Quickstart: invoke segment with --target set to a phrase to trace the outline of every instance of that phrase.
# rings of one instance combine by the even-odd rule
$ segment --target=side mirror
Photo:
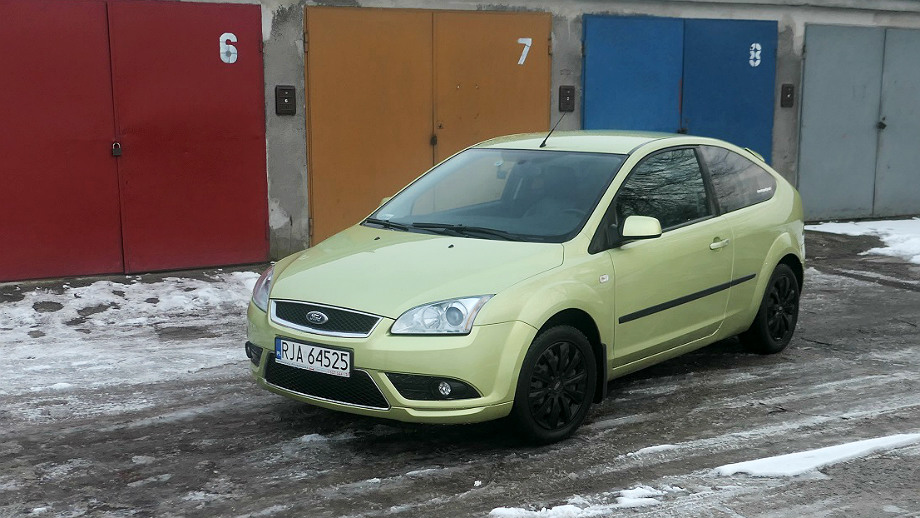
[[[392,196],[389,196],[382,198],[380,203],[378,207],[382,206],[383,205],[389,201],[391,198],[392,200]]]
[[[662,233],[660,222],[655,217],[641,216],[634,216],[627,217],[623,225],[622,234],[623,240],[631,240],[648,239],[660,237]]]

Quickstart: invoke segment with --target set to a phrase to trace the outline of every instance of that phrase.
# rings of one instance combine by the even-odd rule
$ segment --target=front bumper
[[[250,303],[248,340],[264,350],[257,364],[251,364],[252,373],[259,385],[273,392],[304,402],[330,409],[409,422],[444,423],[467,423],[485,421],[503,417],[511,411],[515,389],[523,358],[537,330],[521,321],[473,327],[471,334],[464,336],[410,336],[389,334],[393,320],[384,319],[367,338],[345,338],[313,334],[281,326],[270,321],[266,314]],[[328,388],[321,392],[322,396],[307,394],[266,381],[266,370],[274,355],[274,343],[277,336],[317,345],[352,350],[353,369],[366,374],[386,401],[386,405],[367,405],[337,401]],[[481,397],[447,400],[425,400],[407,399],[396,388],[387,373],[413,374],[462,381],[473,387]],[[304,372],[305,376],[327,376]]]

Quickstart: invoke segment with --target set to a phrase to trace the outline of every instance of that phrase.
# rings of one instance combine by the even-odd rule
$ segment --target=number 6
[[[238,49],[229,43],[236,43],[237,39],[236,35],[232,33],[223,33],[220,37],[220,57],[223,62],[228,64],[232,64],[236,62],[238,57]]]
[[[517,43],[524,45],[521,55],[518,62],[518,65],[523,65],[525,62],[530,49],[532,45],[532,38],[519,38]]]

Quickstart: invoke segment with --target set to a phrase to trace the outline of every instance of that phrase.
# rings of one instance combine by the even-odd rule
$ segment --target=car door
[[[732,278],[733,252],[731,228],[724,218],[717,218],[711,190],[704,179],[696,149],[689,147],[667,149],[651,154],[634,167],[614,198],[613,216],[619,226],[631,215],[651,216],[659,219],[663,232],[660,237],[627,242],[607,252],[614,266],[615,312],[614,366],[624,365],[645,357],[710,336],[718,330],[724,318]]]

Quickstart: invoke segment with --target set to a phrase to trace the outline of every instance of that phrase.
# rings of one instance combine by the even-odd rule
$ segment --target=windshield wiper
[[[521,241],[521,236],[503,231],[486,227],[470,226],[459,224],[450,224],[426,222],[411,223],[410,227],[431,230],[441,230],[449,232],[459,236],[468,236],[472,234],[483,234],[496,237],[510,241]]]
[[[409,227],[406,225],[376,218],[369,218],[364,219],[364,223],[369,223],[380,226],[384,228],[403,231],[409,231]]]

